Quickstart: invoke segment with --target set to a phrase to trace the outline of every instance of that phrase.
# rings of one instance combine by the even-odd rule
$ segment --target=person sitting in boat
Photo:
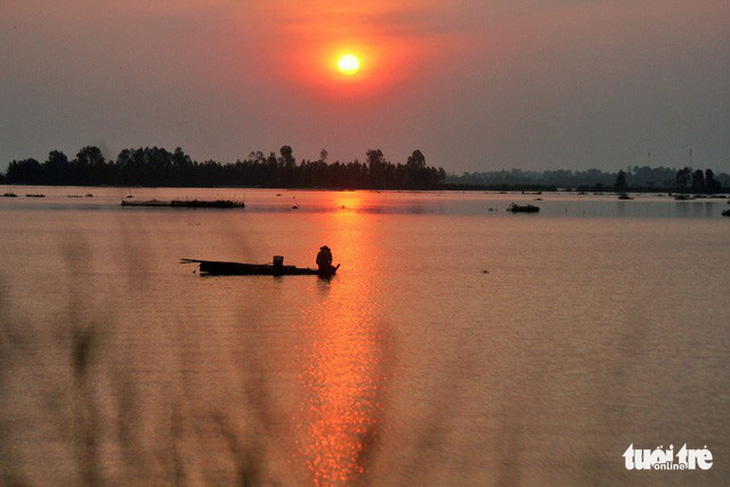
[[[319,272],[327,272],[331,271],[333,267],[332,265],[333,257],[330,249],[326,246],[322,246],[316,258],[316,262],[318,266]]]

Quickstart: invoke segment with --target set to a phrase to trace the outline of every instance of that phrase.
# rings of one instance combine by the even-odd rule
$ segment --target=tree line
[[[690,167],[686,167],[676,171],[674,182],[673,189],[680,191],[689,191],[697,193],[714,193],[722,191],[722,184],[716,177],[713,171],[709,168],[704,171],[699,169],[693,171]],[[626,171],[620,170],[616,177],[615,188],[619,190],[626,190],[631,189],[629,175]],[[666,181],[667,187],[672,181]]]
[[[327,163],[327,151],[321,151],[319,160],[296,161],[291,146],[284,145],[277,153],[252,152],[247,159],[228,164],[210,160],[199,162],[194,160],[179,147],[171,152],[163,148],[153,147],[122,150],[115,160],[107,160],[98,147],[88,146],[79,150],[74,159],[69,159],[63,152],[55,150],[50,152],[46,161],[40,162],[32,158],[11,161],[5,174],[0,173],[0,183],[11,184],[44,185],[181,187],[224,187],[228,186],[347,189],[435,189],[441,186],[446,177],[445,169],[428,166],[421,150],[414,150],[404,163],[393,163],[387,160],[380,149],[367,150],[365,161]]]
[[[379,148],[368,150],[363,161],[328,163],[326,150],[322,150],[319,159],[296,161],[291,146],[285,145],[276,153],[251,152],[248,158],[231,163],[222,163],[211,160],[200,162],[194,160],[179,147],[171,152],[164,148],[152,147],[122,150],[114,160],[107,160],[98,147],[89,146],[81,148],[72,160],[59,150],[51,151],[45,161],[41,162],[31,158],[11,161],[5,174],[0,171],[0,184],[111,186],[222,187],[229,186],[346,189],[424,189],[481,187],[504,188],[575,188],[599,190],[670,190],[712,193],[730,187],[730,174],[686,167],[678,170],[664,167],[635,166],[615,172],[592,169],[582,171],[562,170],[530,171],[518,169],[447,175],[444,169],[428,166],[421,150],[414,150],[404,163],[391,163]]]
[[[636,166],[615,172],[590,169],[581,171],[563,170],[529,171],[518,169],[471,173],[465,173],[460,176],[447,176],[446,185],[498,187],[516,187],[573,188],[600,190],[626,189],[649,190],[708,192],[715,192],[730,187],[730,175],[723,173],[717,174],[710,169],[703,170],[686,167],[680,170],[663,167]]]

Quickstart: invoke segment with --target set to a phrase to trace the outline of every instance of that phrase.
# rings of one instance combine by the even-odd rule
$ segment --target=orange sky
[[[447,18],[446,2],[434,0],[416,2],[411,0],[396,3],[379,0],[368,2],[338,2],[327,0],[312,0],[298,3],[296,8],[290,8],[291,2],[279,0],[261,3],[257,11],[241,10],[238,22],[250,24],[253,19],[260,50],[263,78],[293,89],[303,90],[297,96],[312,97],[321,101],[340,101],[344,99],[364,98],[369,101],[376,95],[392,96],[428,76],[436,66],[442,66],[447,62],[448,50],[453,50],[460,40],[460,35],[453,32],[440,32],[435,18]],[[353,53],[360,59],[361,68],[356,76],[344,77],[335,68],[339,55]]]
[[[656,164],[684,166],[688,147],[707,167],[730,170],[730,93],[726,81],[730,75],[730,3],[725,0],[567,1],[438,0],[389,2],[381,0],[341,2],[330,1],[132,0],[122,2],[27,0],[0,4],[0,170],[13,158],[35,157],[43,160],[51,149],[61,149],[72,155],[83,145],[96,144],[111,158],[122,148],[152,145],[183,148],[195,158],[232,161],[254,150],[271,151],[290,144],[297,159],[316,158],[324,147],[333,159],[363,159],[366,149],[379,148],[396,163],[418,147],[430,163],[454,171],[510,168],[616,168],[645,163],[647,150]],[[333,69],[338,52],[352,51],[362,58],[361,72],[347,79]]]

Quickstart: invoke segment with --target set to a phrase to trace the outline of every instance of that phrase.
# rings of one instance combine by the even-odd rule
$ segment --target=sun
[[[340,56],[337,62],[337,67],[340,72],[341,73],[347,76],[351,76],[355,74],[359,71],[360,67],[360,62],[357,56],[350,54],[345,54]]]

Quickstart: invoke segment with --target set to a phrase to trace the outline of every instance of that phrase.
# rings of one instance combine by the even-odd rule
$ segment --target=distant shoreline
[[[175,188],[188,189],[241,189],[272,190],[292,192],[297,191],[321,191],[344,192],[366,191],[371,192],[415,193],[428,192],[478,192],[482,191],[530,194],[536,195],[540,193],[559,193],[613,195],[624,193],[665,194],[671,195],[678,194],[703,195],[709,198],[727,198],[730,193],[730,188],[724,187],[715,192],[699,191],[689,189],[642,187],[633,188],[629,187],[624,189],[587,187],[567,188],[554,186],[532,185],[473,185],[445,184],[439,188],[427,189],[393,188],[344,188],[322,187],[288,187],[266,186],[184,186],[180,185],[132,186],[92,185],[66,185],[6,183],[0,185],[8,188],[29,186],[51,188],[75,187],[82,188],[115,188],[126,191],[133,189],[171,189]]]
[[[251,152],[248,158],[231,163],[223,163],[211,160],[195,161],[178,146],[173,152],[160,147],[124,148],[115,159],[107,159],[97,146],[82,147],[73,159],[56,150],[50,152],[45,162],[30,158],[10,162],[5,173],[0,172],[0,184],[97,187],[156,187],[213,188],[242,187],[281,189],[348,190],[531,191],[636,192],[674,192],[692,194],[716,194],[730,191],[730,174],[706,168],[628,167],[615,172],[596,169],[578,170],[557,169],[540,171],[516,169],[469,173],[461,175],[447,174],[444,168],[426,165],[426,156],[417,148],[404,162],[390,162],[380,149],[369,149],[364,160],[327,162],[327,152],[323,149],[318,160],[295,160],[291,146],[285,145],[276,153]]]

